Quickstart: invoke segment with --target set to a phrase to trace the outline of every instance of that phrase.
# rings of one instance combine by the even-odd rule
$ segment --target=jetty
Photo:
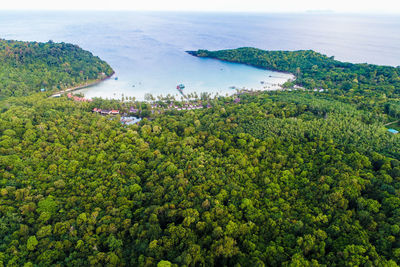
[[[186,98],[188,97],[184,94],[183,89],[186,87],[182,84],[179,84],[179,86],[178,84],[176,88],[180,94],[184,97]]]

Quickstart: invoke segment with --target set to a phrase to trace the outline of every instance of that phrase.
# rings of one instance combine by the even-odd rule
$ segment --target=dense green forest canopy
[[[246,47],[237,49],[214,51],[203,50],[193,51],[189,51],[190,54],[200,57],[207,57],[234,62],[242,63],[258,67],[274,70],[288,72],[296,75],[295,84],[311,89],[320,88],[339,92],[343,91],[352,93],[354,95],[366,95],[368,96],[381,95],[388,97],[400,98],[400,67],[381,66],[369,64],[356,64],[341,62],[311,50],[289,51],[267,51],[259,49]]]
[[[77,102],[66,97],[49,98],[39,93],[21,97],[11,97],[0,102],[0,264],[7,266],[89,266],[394,266],[400,264],[400,135],[389,134],[383,125],[395,119],[399,100],[393,96],[385,98],[379,92],[370,97],[356,96],[351,92],[333,87],[323,92],[297,90],[241,94],[204,100],[212,107],[187,111],[170,110],[156,111],[146,102],[95,99],[91,102]],[[129,111],[130,107],[140,108],[143,119],[138,125],[123,125],[119,116],[103,116],[90,112],[94,107]],[[168,102],[158,101],[159,106],[167,106]]]
[[[0,97],[17,96],[27,95],[35,92],[39,92],[42,88],[47,90],[62,89],[82,84],[111,75],[113,71],[110,66],[99,58],[94,56],[89,52],[82,49],[75,45],[64,43],[55,43],[51,41],[46,43],[14,41],[4,40],[0,39]]]
[[[11,266],[19,266],[28,262],[45,266],[55,264],[71,266],[103,265],[141,265],[154,266],[162,260],[181,265],[272,265],[326,265],[330,266],[379,265],[396,266],[400,261],[400,137],[387,133],[382,126],[384,118],[332,99],[318,93],[300,92],[272,92],[255,95],[240,95],[241,101],[236,105],[233,97],[210,100],[212,108],[192,111],[171,111],[142,120],[139,125],[122,125],[117,117],[101,116],[90,112],[92,108],[110,105],[109,101],[75,102],[65,97],[54,99],[38,95],[9,99],[0,116],[0,213],[0,233],[3,238],[0,247],[0,259]],[[115,107],[123,109],[140,103],[114,103]]]

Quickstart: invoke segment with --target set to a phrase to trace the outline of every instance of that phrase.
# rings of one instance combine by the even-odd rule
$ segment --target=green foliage
[[[27,249],[31,251],[35,250],[36,246],[38,245],[38,241],[35,236],[32,236],[28,238],[27,245]]]
[[[382,125],[386,120],[385,115],[365,110],[320,93],[286,91],[241,96],[240,104],[233,104],[234,97],[210,100],[213,108],[186,112],[160,114],[137,125],[123,126],[116,117],[106,117],[91,113],[93,105],[114,103],[78,103],[63,97],[56,99],[36,95],[7,100],[9,107],[0,114],[0,183],[2,204],[0,208],[0,230],[4,238],[0,248],[6,263],[15,262],[18,266],[28,262],[40,265],[70,264],[75,266],[96,265],[156,265],[164,260],[177,265],[297,265],[386,265],[398,262],[399,214],[400,202],[398,196],[400,173],[399,136],[387,134]]]
[[[171,262],[167,261],[160,261],[157,265],[157,267],[171,267],[172,266]]]
[[[17,96],[27,95],[35,92],[39,92],[42,88],[47,91],[55,89],[62,89],[74,86],[111,75],[113,71],[107,63],[94,56],[89,52],[82,49],[75,45],[64,43],[55,43],[50,41],[46,43],[31,42],[11,41],[0,39],[0,97]],[[106,74],[103,77],[102,73]]]
[[[396,101],[391,101],[387,102],[385,106],[386,112],[386,113],[392,117],[397,118],[395,119],[400,119],[400,101],[398,100]]]
[[[262,68],[293,73],[296,77],[295,83],[309,89],[326,89],[333,92],[339,92],[349,93],[352,95],[362,95],[367,96],[378,95],[396,98],[400,97],[400,69],[395,67],[371,65],[372,64],[356,64],[341,62],[311,50],[289,51],[269,51],[253,48],[244,47],[236,49],[215,51],[202,50],[194,51],[189,51],[190,54],[200,57],[206,57],[215,58],[227,61],[242,63]],[[286,88],[291,85],[285,84]]]
[[[93,107],[125,107],[126,103],[96,99],[91,103],[74,102],[65,97],[48,98],[41,94],[10,98],[1,102],[0,127],[0,261],[3,265],[18,266],[265,266],[394,266],[400,262],[400,135],[389,135],[383,126],[393,115],[397,99],[366,98],[343,94],[294,91],[280,91],[209,99],[212,108],[155,114],[136,125],[122,125],[118,116],[103,116],[90,112]],[[147,103],[134,103],[152,114]],[[311,67],[315,73],[321,68],[316,61]],[[234,103],[235,97],[240,97],[240,103]]]
[[[42,200],[38,202],[38,207],[37,211],[40,212],[46,212],[52,214],[54,214],[57,210],[57,204],[52,198],[48,197],[48,198]]]

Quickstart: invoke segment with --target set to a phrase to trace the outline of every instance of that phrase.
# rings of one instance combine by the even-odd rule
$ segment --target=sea
[[[88,98],[97,97],[119,99],[123,97],[134,97],[141,100],[150,94],[154,96],[169,95],[180,97],[175,87],[179,84],[184,84],[186,93],[195,93],[199,95],[203,92],[219,95],[231,94],[241,88],[260,90],[272,90],[292,77],[288,74],[269,71],[238,64],[223,62],[213,59],[195,58],[184,51],[201,49],[216,50],[243,47],[255,47],[268,50],[298,50],[311,49],[343,61],[395,66],[400,66],[400,15],[294,13],[290,14],[244,13],[154,12],[122,11],[0,11],[0,38],[7,39],[44,42],[48,41],[73,43],[101,58],[109,63],[116,73],[111,79],[80,91]]]

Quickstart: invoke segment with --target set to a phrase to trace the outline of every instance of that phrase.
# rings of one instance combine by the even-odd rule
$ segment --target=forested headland
[[[112,69],[106,62],[75,45],[64,43],[55,43],[51,41],[46,43],[14,41],[0,39],[0,97],[18,96],[22,96],[37,92],[43,89],[48,91],[65,89],[107,77],[113,73]]]
[[[194,51],[188,51],[189,54],[200,57],[206,57],[245,64],[266,69],[293,73],[296,77],[295,84],[311,89],[319,88],[328,90],[332,93],[341,94],[344,92],[359,96],[375,96],[384,94],[387,97],[400,98],[400,67],[383,66],[368,64],[356,64],[338,61],[331,57],[319,53],[311,50],[289,51],[269,51],[253,48],[244,47],[236,49],[215,51],[202,50]],[[286,86],[292,86],[289,82]]]
[[[168,110],[153,113],[151,103],[95,99],[91,102],[77,102],[66,97],[48,98],[39,93],[0,101],[0,261],[4,266],[89,266],[396,266],[400,263],[400,137],[386,132],[385,124],[399,117],[398,83],[383,75],[382,86],[374,85],[379,79],[357,88],[345,89],[339,81],[329,84],[323,92],[311,90],[293,90],[291,84],[283,91],[238,94],[230,97],[203,99],[211,108],[186,111]],[[131,106],[141,110],[144,118],[136,125],[122,125],[119,116],[102,116],[90,111],[94,108],[115,108],[128,113]],[[319,84],[329,78],[320,71],[310,72],[316,62],[303,55],[296,68]],[[291,55],[277,52],[276,62],[292,61]],[[155,101],[160,107],[178,100]],[[290,71],[289,63],[287,68],[276,63],[276,70]],[[233,52],[241,59],[246,50]],[[248,56],[242,63],[251,64],[252,57]],[[294,83],[305,86],[298,76]],[[397,68],[381,67],[397,73]]]

